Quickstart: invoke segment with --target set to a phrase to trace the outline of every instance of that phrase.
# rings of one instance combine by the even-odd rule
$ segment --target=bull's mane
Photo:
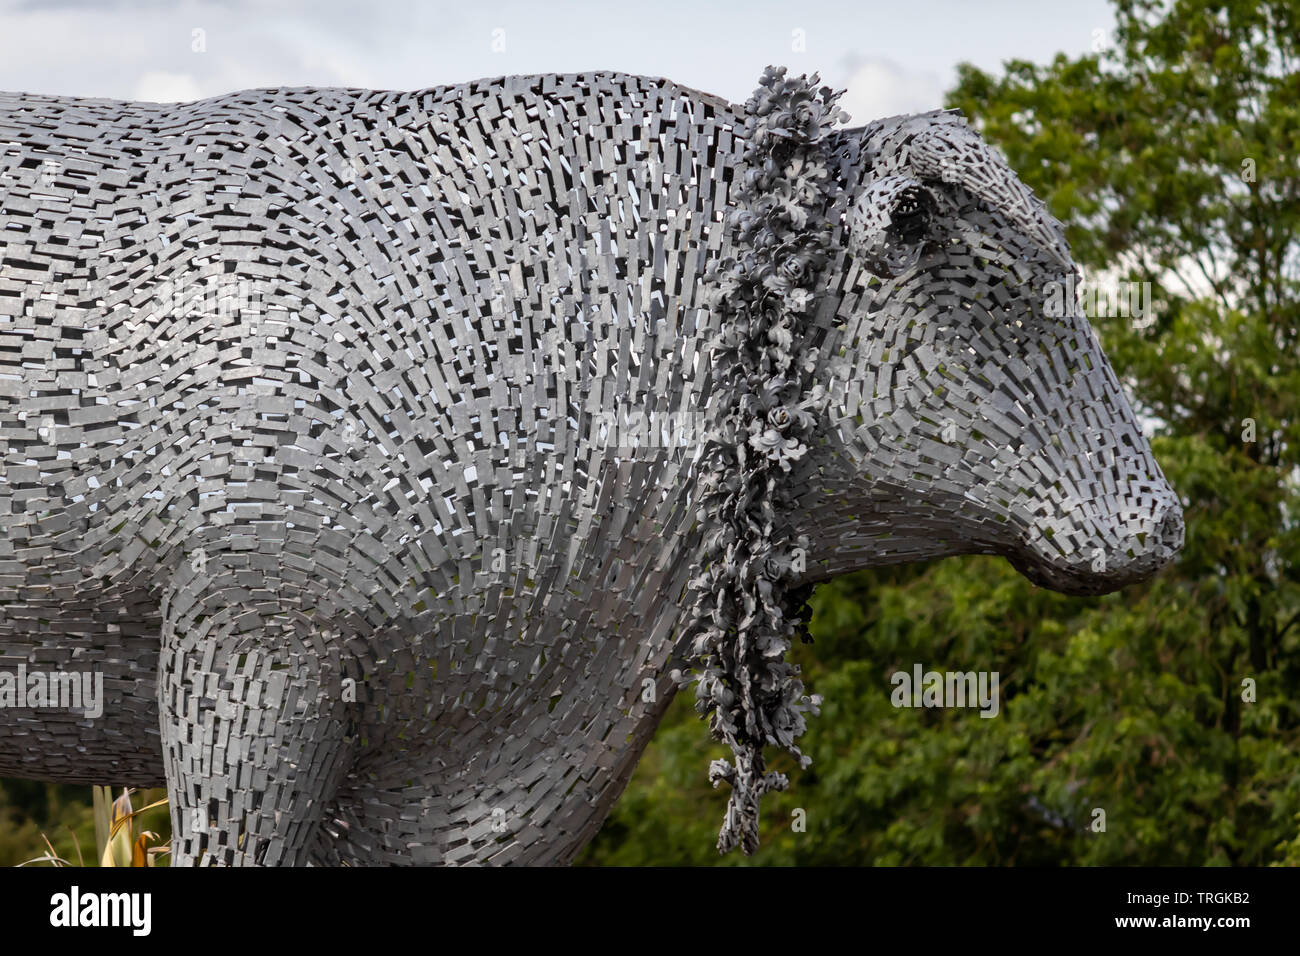
[[[796,636],[807,639],[807,587],[792,586],[806,567],[808,539],[793,534],[788,518],[794,501],[786,480],[793,463],[806,455],[828,398],[817,379],[810,317],[816,313],[818,277],[829,257],[832,229],[827,212],[836,189],[823,142],[835,123],[848,118],[835,105],[840,93],[818,86],[818,75],[787,77],[785,68],[768,67],[745,108],[745,147],[736,207],[727,221],[734,255],[722,261],[710,278],[715,285],[710,301],[721,327],[710,343],[720,410],[718,430],[707,439],[699,464],[699,521],[706,529],[701,559],[690,582],[685,626],[697,671],[696,708],[709,719],[712,736],[730,746],[734,761],[714,760],[708,776],[716,788],[724,779],[732,788],[717,847],[724,854],[739,844],[747,855],[757,849],[761,796],[789,785],[784,774],[765,771],[764,746],[780,746],[805,767],[810,761],[795,743],[805,728],[805,712],[817,713],[819,698],[805,696],[799,668],[785,659]]]

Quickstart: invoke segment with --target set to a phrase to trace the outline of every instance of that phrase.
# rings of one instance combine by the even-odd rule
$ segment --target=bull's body
[[[703,341],[705,276],[727,250],[721,219],[739,163],[738,107],[660,80],[602,74],[513,78],[413,93],[256,91],[174,106],[0,94],[0,633],[0,669],[101,671],[107,699],[98,721],[56,709],[0,711],[0,775],[89,783],[170,786],[177,862],[447,862],[568,862],[591,836],[624,785],[671,696],[682,588],[699,545],[688,465],[712,413]],[[936,470],[933,509],[903,513],[888,474],[861,488],[837,455],[809,460],[801,475],[812,579],[875,563],[1007,548]],[[873,382],[909,340],[922,379],[943,351],[932,327],[873,344],[852,326],[877,283],[840,254],[818,319],[829,339],[847,322],[855,400],[882,412],[917,381]],[[842,172],[862,168],[856,130],[831,143]],[[921,396],[876,430],[916,431],[927,400]],[[654,440],[634,428],[638,417],[676,427]],[[936,461],[921,453],[899,471],[926,472]]]

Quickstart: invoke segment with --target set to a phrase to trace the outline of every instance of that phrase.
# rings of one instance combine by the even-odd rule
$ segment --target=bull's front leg
[[[340,688],[345,672],[341,649],[328,630],[303,613],[281,577],[257,568],[255,554],[227,550],[183,564],[166,596],[158,688],[165,766],[172,816],[174,865],[299,865],[307,863],[318,840],[325,839],[321,818],[352,758],[355,717]]]

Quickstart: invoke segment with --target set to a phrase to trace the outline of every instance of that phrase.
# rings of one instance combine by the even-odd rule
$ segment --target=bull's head
[[[1184,539],[1181,509],[1090,326],[1073,301],[1075,269],[1060,225],[998,155],[956,114],[941,112],[879,121],[852,135],[841,155],[843,258],[826,271],[843,329],[827,373],[837,375],[824,454],[812,456],[804,513],[815,515],[813,564],[832,574],[867,565],[976,552],[1002,554],[1034,582],[1072,594],[1102,594],[1149,575],[1174,558]],[[1069,289],[1065,309],[1050,307],[1062,290]]]

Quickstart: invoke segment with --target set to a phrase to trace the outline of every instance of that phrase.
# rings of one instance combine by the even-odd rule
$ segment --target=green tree
[[[77,862],[79,844],[83,858],[93,862],[95,852],[94,829],[91,805],[91,788],[20,780],[0,780],[0,866],[15,866],[47,854],[51,845],[62,858]]]
[[[726,795],[708,790],[703,771],[716,752],[684,696],[676,700],[627,791],[582,861],[595,864],[1134,864],[1232,865],[1300,862],[1300,552],[1297,456],[1300,452],[1300,371],[1297,366],[1300,199],[1300,76],[1294,71],[1300,34],[1300,1],[1118,0],[1114,43],[1097,54],[1038,65],[1014,60],[995,76],[964,64],[947,104],[963,111],[1062,220],[1086,274],[1153,285],[1153,316],[1093,319],[1108,356],[1156,428],[1155,452],[1186,505],[1187,544],[1178,563],[1147,584],[1098,599],[1071,599],[1036,589],[997,558],[952,559],[927,566],[863,572],[821,586],[813,601],[815,645],[798,650],[810,687],[828,699],[803,740],[815,764],[803,773],[776,761],[792,778],[792,790],[765,800],[764,846],[754,858],[718,857],[711,842]],[[918,660],[1000,672],[1003,706],[996,720],[965,711],[894,709],[887,676]],[[1105,832],[1092,829],[1098,808],[1105,811]]]

